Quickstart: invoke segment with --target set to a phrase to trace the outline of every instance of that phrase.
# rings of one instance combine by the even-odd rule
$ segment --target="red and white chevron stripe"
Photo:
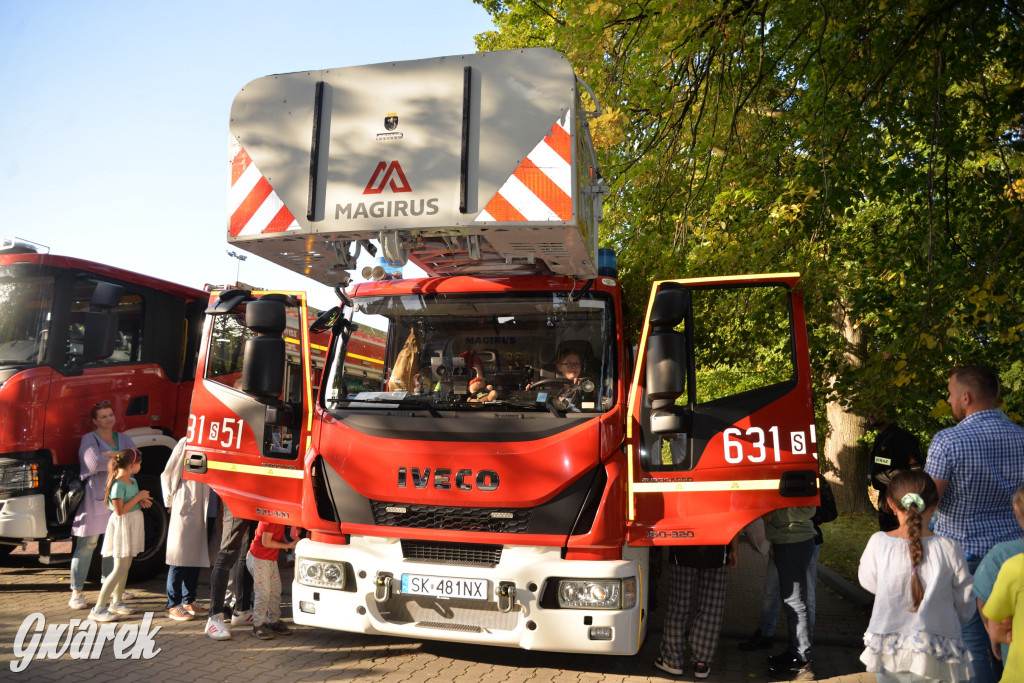
[[[570,133],[571,113],[569,109],[564,117],[552,126],[551,133],[542,139],[513,173],[477,217],[476,222],[572,221],[573,204],[572,200],[571,137]]]
[[[280,232],[288,230],[298,230],[300,227],[293,215],[286,207],[239,142],[231,135],[229,143],[231,164],[230,185],[228,196],[229,230],[230,237]]]

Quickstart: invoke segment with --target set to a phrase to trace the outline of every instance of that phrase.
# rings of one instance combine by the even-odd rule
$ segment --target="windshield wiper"
[[[434,417],[443,417],[431,402],[420,399],[409,398],[405,392],[363,392],[355,397],[348,399],[339,399],[333,402],[336,404],[341,402],[378,404],[382,406],[421,409],[427,410]],[[395,397],[396,393],[401,395]]]

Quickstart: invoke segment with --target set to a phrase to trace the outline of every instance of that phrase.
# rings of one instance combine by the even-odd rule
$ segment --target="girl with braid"
[[[955,540],[933,535],[928,527],[940,496],[931,477],[921,471],[901,471],[893,477],[887,491],[888,502],[899,521],[899,527],[893,531],[875,533],[868,541],[859,564],[859,579],[862,586],[876,595],[861,660],[880,683],[903,681],[964,681],[970,679],[969,654],[961,636],[961,624],[967,622],[977,611],[972,590],[973,581],[963,550]]]

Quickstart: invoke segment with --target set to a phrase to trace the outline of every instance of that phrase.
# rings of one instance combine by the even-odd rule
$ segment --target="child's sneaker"
[[[91,610],[88,616],[89,619],[98,622],[112,622],[118,620],[118,615],[111,612],[104,608],[97,606]]]
[[[182,606],[185,611],[194,617],[208,616],[208,610],[202,607],[195,603],[189,604],[183,604]]]
[[[194,615],[191,614],[184,609],[183,609],[181,605],[177,605],[167,610],[167,615],[170,619],[178,621],[185,621],[193,619]]]
[[[233,613],[231,619],[231,626],[243,626],[248,627],[253,626],[253,616],[251,610],[247,610],[240,613]]]
[[[210,638],[216,640],[224,640],[232,638],[229,628],[225,624],[222,617],[218,614],[214,614],[209,617],[207,623],[205,631]]]
[[[76,610],[84,609],[88,606],[85,600],[83,591],[72,591],[72,595],[68,604],[71,609]]]
[[[270,631],[277,635],[292,635],[293,631],[282,621],[280,620],[270,625],[269,626]]]
[[[121,602],[126,602],[135,599],[136,596],[132,593],[127,591],[123,591],[121,597]]]
[[[694,674],[695,678],[699,679],[703,679],[708,678],[711,668],[709,663],[705,662],[694,662]]]
[[[265,623],[252,627],[252,635],[262,640],[274,639],[275,635]]]
[[[109,611],[118,615],[125,616],[129,615],[134,614],[135,610],[123,602],[118,602],[111,605],[108,609]]]

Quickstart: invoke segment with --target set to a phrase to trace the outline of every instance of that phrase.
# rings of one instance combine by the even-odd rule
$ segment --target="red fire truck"
[[[88,415],[96,402],[109,399],[118,419],[118,429],[127,432],[143,453],[140,486],[159,493],[159,477],[171,448],[185,432],[195,370],[196,354],[208,293],[120,269],[78,259],[49,254],[25,241],[6,239],[0,248],[0,415],[0,553],[7,553],[25,539],[39,539],[44,558],[49,540],[70,536],[70,523],[60,524],[54,517],[53,486],[64,471],[79,472],[78,451],[81,436],[94,428]],[[146,511],[146,550],[133,561],[132,578],[144,578],[163,568],[167,517],[156,493],[153,506]]]
[[[314,384],[306,332],[287,340],[287,311],[302,315],[305,298],[300,292],[224,293],[210,300],[191,411],[185,476],[209,482],[239,517],[282,522],[311,532],[297,547],[293,599],[295,622],[340,630],[558,651],[619,654],[636,653],[648,628],[649,549],[657,545],[728,543],[749,521],[776,508],[817,504],[817,458],[806,332],[797,274],[778,274],[654,282],[636,354],[624,331],[623,294],[611,265],[595,260],[603,184],[597,171],[579,81],[563,56],[544,48],[276,75],[251,82],[239,93],[232,109],[230,242],[335,288],[341,302],[310,326],[314,333],[331,333],[322,380]],[[426,277],[349,283],[358,253],[377,245],[390,264],[415,263]],[[380,375],[355,382],[348,373],[358,363],[357,334],[365,323],[386,331]],[[242,357],[238,385],[219,380],[216,359],[229,354]],[[277,433],[287,434],[288,450],[275,447]],[[303,359],[289,372],[288,351]]]

